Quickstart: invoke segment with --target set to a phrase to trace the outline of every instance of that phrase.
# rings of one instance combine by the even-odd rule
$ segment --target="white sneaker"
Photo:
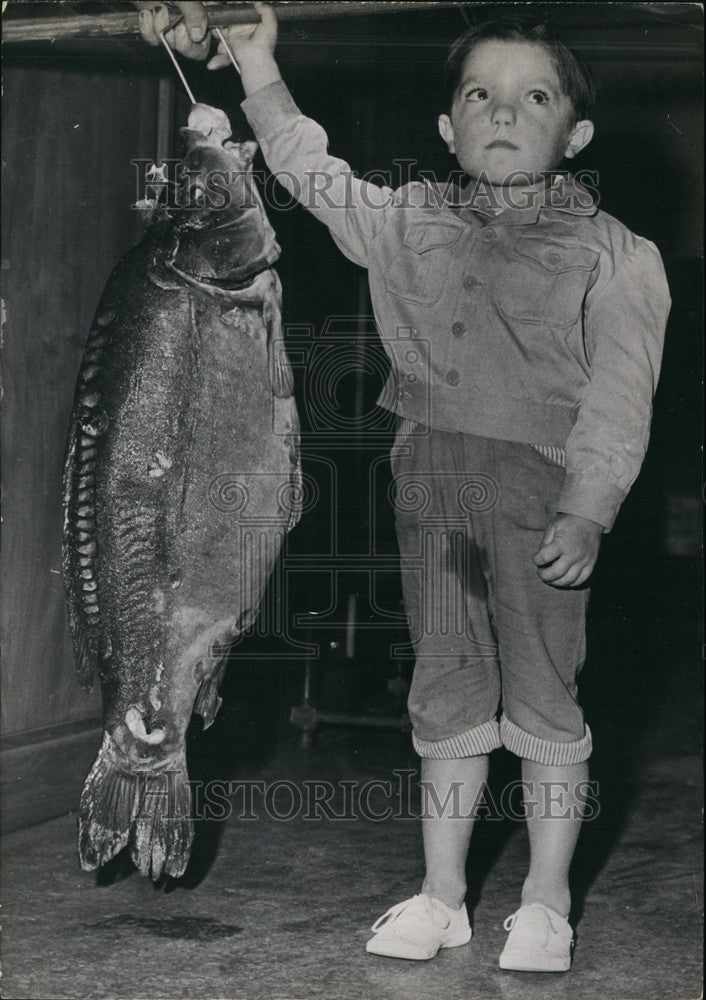
[[[560,972],[569,970],[571,963],[571,950],[573,942],[573,933],[567,920],[554,910],[540,903],[533,903],[521,907],[504,921],[504,929],[510,932],[504,949],[499,959],[500,969],[535,972]]]
[[[465,904],[458,910],[452,909],[440,900],[422,893],[393,906],[377,920],[371,929],[375,935],[367,942],[366,952],[385,956],[417,960],[426,960],[434,957],[440,949],[459,946],[467,943],[472,935]]]

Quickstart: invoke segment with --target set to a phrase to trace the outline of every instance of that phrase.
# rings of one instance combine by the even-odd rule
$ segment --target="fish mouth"
[[[178,205],[180,212],[179,228],[190,230],[209,230],[230,228],[238,223],[253,207],[233,197],[226,200],[226,204],[222,204],[223,197],[220,191],[217,195],[218,200],[215,204],[210,192],[199,182],[183,186],[178,197]]]
[[[182,186],[179,192],[178,199],[178,204],[181,209],[192,211],[202,211],[209,207],[206,191],[202,184],[197,182]]]
[[[200,183],[192,183],[181,188],[178,197],[178,206],[181,217],[180,227],[188,229],[208,229],[213,227],[215,219],[222,217],[223,212],[214,208],[205,188]]]
[[[495,140],[487,145],[485,150],[498,148],[514,150],[515,151],[519,150],[518,146],[506,140]]]

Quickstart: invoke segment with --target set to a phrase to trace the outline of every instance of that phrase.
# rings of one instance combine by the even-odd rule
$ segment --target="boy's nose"
[[[491,123],[503,125],[514,125],[516,121],[516,113],[514,108],[510,103],[500,104],[494,108],[491,117]]]

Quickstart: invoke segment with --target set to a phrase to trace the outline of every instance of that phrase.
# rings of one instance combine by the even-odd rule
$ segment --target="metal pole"
[[[3,43],[50,41],[71,38],[112,38],[139,35],[139,15],[137,11],[128,10],[124,12],[84,15],[66,13],[60,16],[27,18],[3,16]],[[462,6],[456,2],[435,2],[431,0],[400,0],[396,2],[389,0],[364,0],[345,2],[334,0],[321,0],[317,2],[285,2],[281,1],[276,5],[278,20],[283,21],[398,12],[420,9]],[[211,28],[224,28],[237,24],[254,23],[259,19],[250,3],[230,3],[209,8],[209,24]]]

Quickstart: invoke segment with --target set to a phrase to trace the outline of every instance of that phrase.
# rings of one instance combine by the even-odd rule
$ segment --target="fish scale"
[[[79,858],[85,870],[98,867],[128,845],[139,871],[155,879],[184,873],[193,836],[184,736],[194,710],[210,725],[221,702],[217,692],[229,643],[251,624],[287,532],[299,519],[301,497],[298,419],[281,331],[281,286],[272,267],[280,252],[251,177],[255,143],[228,143],[199,127],[209,118],[198,105],[190,114],[179,208],[156,212],[145,238],[119,262],[108,282],[91,327],[79,373],[66,454],[64,484],[64,571],[70,625],[79,675],[87,686],[98,671],[104,702],[104,741],[84,785],[79,812]],[[201,179],[214,169],[228,174],[230,198],[224,208],[186,207],[197,164]]]

